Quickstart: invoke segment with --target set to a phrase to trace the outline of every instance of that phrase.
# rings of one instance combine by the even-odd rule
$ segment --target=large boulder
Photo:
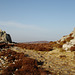
[[[11,36],[4,31],[3,32],[0,28],[0,42],[11,43],[12,43],[12,41]]]

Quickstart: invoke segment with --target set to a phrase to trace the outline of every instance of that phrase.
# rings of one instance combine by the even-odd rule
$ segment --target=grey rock
[[[10,34],[7,34],[4,30],[3,32],[0,28],[0,43],[4,42],[7,43],[12,43],[12,40]]]
[[[8,40],[11,44],[12,42],[12,40],[10,35],[8,33],[6,36],[7,42]]]

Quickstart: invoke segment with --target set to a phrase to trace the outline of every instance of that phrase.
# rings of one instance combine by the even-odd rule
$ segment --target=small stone
[[[4,57],[4,60],[8,59],[6,58],[8,57]]]
[[[15,70],[18,71],[18,69]]]
[[[15,64],[15,62],[12,63]]]

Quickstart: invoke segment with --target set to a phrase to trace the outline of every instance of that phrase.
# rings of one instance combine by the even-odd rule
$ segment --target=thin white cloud
[[[45,28],[41,27],[42,26],[32,25],[27,25],[15,22],[7,21],[0,21],[0,29],[2,25],[4,27],[6,28],[4,29],[5,31],[10,33],[11,34],[14,41],[30,41],[34,40],[32,41],[37,40],[47,40],[45,39],[49,40],[47,39],[52,38],[53,34],[50,34],[53,32],[51,32]]]
[[[27,25],[15,22],[7,21],[0,21],[0,25],[5,26],[18,28],[25,29],[31,29],[41,31],[46,31],[46,29],[44,28],[38,27],[40,26],[32,25]]]

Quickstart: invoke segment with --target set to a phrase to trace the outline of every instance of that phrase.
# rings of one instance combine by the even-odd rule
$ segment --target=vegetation
[[[70,48],[71,51],[75,51],[75,46],[74,46]]]
[[[38,63],[41,63],[36,61],[38,60],[35,60],[25,56],[24,53],[18,53],[9,49],[7,51],[3,50],[0,54],[0,59],[1,57],[1,56],[6,57],[7,57],[8,65],[7,66],[9,67],[5,67],[3,70],[3,73],[0,75],[14,75],[12,74],[19,75],[42,75],[45,74],[43,75],[51,74],[53,74],[43,69],[38,67]]]

